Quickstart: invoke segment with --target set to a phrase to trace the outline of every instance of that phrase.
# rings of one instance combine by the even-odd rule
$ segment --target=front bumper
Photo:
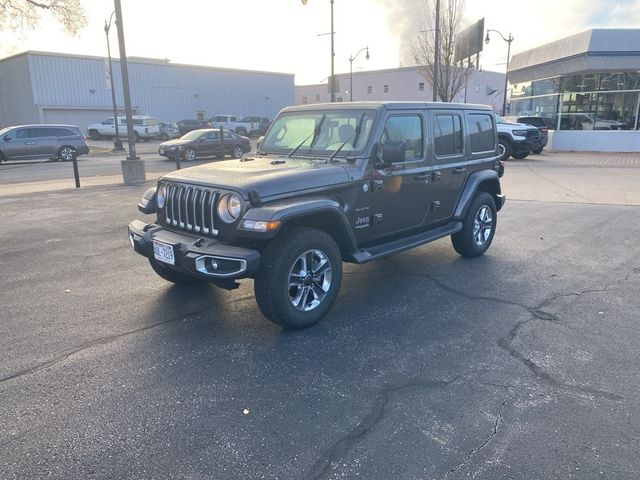
[[[519,140],[511,142],[512,148],[512,154],[518,155],[522,155],[527,154],[531,152],[532,148],[535,148],[533,142],[527,139],[525,140]]]
[[[151,259],[155,259],[153,242],[154,240],[173,247],[175,261],[174,265],[163,263],[163,265],[191,276],[212,282],[245,278],[253,278],[258,270],[260,262],[260,251],[224,244],[212,238],[191,236],[166,230],[162,226],[155,224],[147,224],[138,220],[133,220],[128,227],[129,242],[136,252]]]

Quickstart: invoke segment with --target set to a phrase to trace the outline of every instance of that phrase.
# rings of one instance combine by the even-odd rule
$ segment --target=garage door
[[[87,126],[93,123],[99,123],[108,117],[113,116],[112,110],[108,109],[43,109],[43,123],[64,124],[75,125],[79,127],[82,132],[86,132]],[[118,114],[125,115],[122,111]]]

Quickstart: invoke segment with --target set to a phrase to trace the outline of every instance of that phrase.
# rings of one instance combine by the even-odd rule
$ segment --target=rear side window
[[[471,149],[472,153],[492,151],[495,149],[495,137],[493,121],[490,115],[482,114],[469,114],[469,123],[468,127],[469,129]]]
[[[436,115],[434,118],[434,143],[436,156],[443,156],[463,154],[463,145],[462,124],[461,117],[457,115]]]

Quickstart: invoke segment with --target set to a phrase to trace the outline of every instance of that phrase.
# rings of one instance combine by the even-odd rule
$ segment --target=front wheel
[[[233,150],[233,154],[234,158],[239,159],[243,157],[244,152],[241,146],[235,146]]]
[[[189,148],[184,150],[184,159],[187,161],[194,161],[196,158],[196,154],[195,150]]]
[[[90,130],[89,135],[92,140],[97,141],[101,139],[101,135],[98,130]]]
[[[478,192],[471,204],[463,220],[463,227],[461,231],[451,236],[453,246],[457,253],[466,257],[475,257],[484,254],[490,246],[496,230],[497,218],[497,212],[494,199],[488,192]]]
[[[511,145],[508,141],[503,139],[499,139],[498,148],[498,154],[500,155],[499,160],[501,161],[505,161],[509,159],[511,155],[512,150]]]
[[[71,161],[75,158],[77,158],[77,154],[78,154],[77,150],[73,147],[65,146],[60,149],[58,156],[59,159],[63,161]]]
[[[516,159],[523,159],[527,157],[528,157],[530,152],[522,152],[524,153],[512,154],[512,156]]]
[[[541,154],[543,151],[543,147],[541,148],[532,149],[532,153],[535,154]]]
[[[296,227],[284,232],[265,249],[262,257],[260,269],[254,283],[254,291],[259,308],[269,320],[287,329],[297,329],[307,327],[316,323],[326,315],[336,299],[340,286],[342,274],[342,260],[340,250],[331,236],[320,230],[307,227]]]

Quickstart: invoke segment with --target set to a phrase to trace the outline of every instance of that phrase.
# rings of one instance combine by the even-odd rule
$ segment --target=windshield
[[[181,137],[182,140],[197,140],[204,132],[200,130],[192,130]]]
[[[375,110],[318,110],[313,111],[284,113],[275,120],[260,146],[261,150],[267,153],[288,154],[295,150],[297,154],[304,155],[308,154],[312,155],[329,156],[339,150],[338,155],[342,157],[356,155],[362,153],[368,141],[375,119]]]

